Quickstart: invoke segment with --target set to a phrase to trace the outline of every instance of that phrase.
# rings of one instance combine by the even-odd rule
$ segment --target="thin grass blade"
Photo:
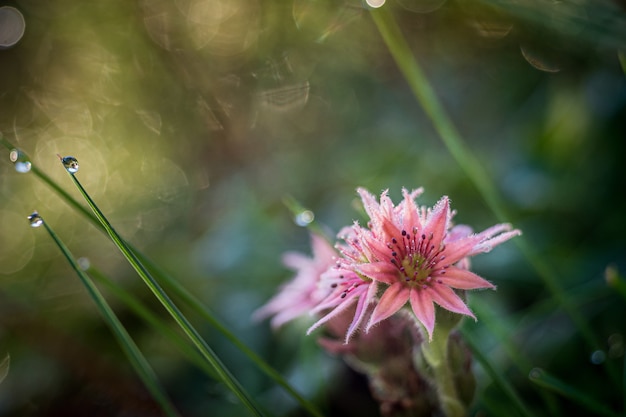
[[[153,370],[144,356],[139,349],[91,279],[83,272],[75,259],[69,250],[48,224],[44,220],[43,224],[48,233],[52,238],[78,276],[85,287],[112,331],[136,372],[152,396],[158,403],[167,416],[175,417],[179,415],[163,389],[159,383]]]

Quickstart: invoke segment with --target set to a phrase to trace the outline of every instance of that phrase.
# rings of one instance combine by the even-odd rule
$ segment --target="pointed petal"
[[[453,312],[466,315],[476,319],[473,313],[469,309],[461,298],[450,288],[442,284],[434,284],[430,289],[429,293],[431,294],[433,301],[440,305],[442,307]]]
[[[316,234],[311,234],[311,243],[313,258],[317,261],[321,263],[326,262],[331,263],[333,259],[337,254],[335,250],[331,244],[324,238]]]
[[[446,237],[446,243],[451,242],[467,237],[471,235],[473,231],[471,227],[467,225],[456,225],[449,230]]]
[[[284,324],[297,318],[305,315],[306,309],[293,308],[288,310],[281,311],[272,318],[270,322],[272,329],[277,329],[284,325]]]
[[[451,241],[446,243],[446,247],[442,253],[444,257],[441,264],[447,265],[451,265],[468,256],[473,252],[481,240],[475,235],[471,235],[463,238]]]
[[[502,223],[504,224],[499,224],[492,226],[477,234],[483,241],[492,237],[499,233],[509,231],[511,230],[511,225],[506,223]]]
[[[297,252],[290,252],[283,253],[282,260],[283,264],[290,269],[294,270],[298,270],[310,266],[312,263],[312,259],[304,254]]]
[[[413,288],[410,293],[410,301],[412,309],[417,319],[423,324],[427,331],[430,340],[432,340],[432,335],[435,324],[435,310],[433,302],[429,293],[431,288],[421,289],[417,289]]]
[[[404,198],[403,205],[402,221],[404,230],[411,231],[416,227],[420,233],[422,228],[419,216],[418,208],[416,205],[414,200],[418,194],[419,191],[420,195],[423,190],[421,188],[417,190],[413,190],[410,194],[406,189],[403,189],[403,194]]]
[[[516,229],[512,231],[504,233],[492,238],[485,241],[476,246],[470,253],[469,255],[473,255],[479,253],[485,253],[490,251],[494,247],[514,237],[522,234],[521,231]]]
[[[372,220],[377,221],[379,214],[381,210],[379,205],[375,197],[364,188],[359,187],[356,192],[360,195],[365,210],[367,214]],[[382,192],[385,193],[385,191]]]
[[[308,329],[306,333],[308,335],[316,329],[333,318],[337,316],[353,304],[356,299],[354,296],[349,299],[345,300],[335,308],[327,314],[321,318]]]
[[[372,262],[374,263],[361,264],[356,266],[357,272],[370,278],[373,280],[384,282],[388,284],[393,284],[398,282],[398,270],[392,263],[388,262]]]
[[[409,288],[403,282],[397,282],[386,289],[374,310],[366,329],[367,332],[372,326],[396,313],[396,312],[405,305],[409,297]]]
[[[372,282],[369,286],[367,294],[361,296],[359,299],[357,304],[354,318],[347,331],[345,339],[345,344],[347,344],[354,333],[357,330],[366,314],[369,305],[371,301],[375,295],[377,290],[377,286],[376,282]]]
[[[375,238],[372,234],[368,235],[364,235],[365,247],[366,245],[370,252],[375,257],[370,261],[389,261],[391,258],[391,251],[385,242],[379,238]]]
[[[495,289],[495,285],[494,285],[470,271],[452,266],[445,270],[445,274],[440,274],[435,276],[437,280],[450,287],[460,289],[467,290],[485,288],[490,288]]]
[[[442,242],[447,229],[450,217],[449,201],[446,195],[439,200],[439,202],[434,206],[433,210],[428,217],[426,225],[424,227],[423,232],[429,240],[432,233],[432,243],[437,249]]]

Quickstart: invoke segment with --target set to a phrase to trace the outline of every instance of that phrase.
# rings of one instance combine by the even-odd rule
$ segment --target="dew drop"
[[[10,159],[14,164],[15,170],[20,173],[26,173],[30,171],[32,166],[26,155],[22,151],[18,149],[12,149],[10,152]]]
[[[2,6],[0,9],[0,49],[6,49],[11,47],[18,43],[22,38],[24,34],[26,25],[25,20],[21,12],[16,8],[9,6]]]
[[[595,365],[599,365],[603,363],[606,359],[606,353],[602,350],[596,350],[591,354],[590,359],[591,363]]]
[[[61,159],[61,160],[63,164],[67,171],[73,174],[77,172],[79,170],[79,166],[78,162],[76,158],[72,156],[66,156],[62,158]]]
[[[308,225],[313,222],[314,218],[314,214],[312,211],[308,210],[304,210],[296,215],[294,218],[294,222],[299,226],[304,227]]]
[[[30,223],[31,227],[35,227],[33,228],[39,227],[43,224],[43,220],[37,211],[35,211],[27,217]]]
[[[545,375],[545,371],[541,368],[535,367],[537,368],[533,368],[529,373],[529,378],[532,380],[537,380],[541,379]]]
[[[77,259],[77,262],[82,271],[87,271],[90,267],[90,262],[88,258],[84,257],[81,257]]]

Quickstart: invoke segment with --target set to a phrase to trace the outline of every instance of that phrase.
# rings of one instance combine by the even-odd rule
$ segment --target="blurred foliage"
[[[282,201],[287,194],[308,208],[333,233],[360,215],[352,209],[357,185],[376,193],[387,187],[397,201],[401,187],[425,186],[424,204],[432,204],[444,193],[451,197],[459,221],[482,229],[496,222],[474,188],[444,148],[386,50],[364,4],[355,0],[174,0],[84,2],[20,0],[7,3],[23,13],[27,29],[18,45],[0,51],[0,132],[32,156],[34,163],[76,196],[55,154],[76,156],[81,164],[80,180],[124,237],[141,248],[221,316],[238,336],[280,370],[329,415],[378,415],[365,383],[319,349],[314,338],[303,336],[308,323],[293,323],[273,335],[266,323],[252,323],[250,316],[290,274],[279,262],[284,250],[307,250],[307,231],[297,226]],[[569,415],[579,410],[574,401],[541,389],[529,380],[528,371],[538,366],[616,411],[623,409],[624,388],[610,381],[606,367],[623,373],[626,306],[622,294],[606,283],[605,270],[610,264],[619,280],[626,270],[625,171],[626,80],[619,58],[626,50],[626,8],[624,2],[607,0],[389,0],[402,30],[464,138],[483,163],[506,200],[513,223],[558,273],[560,282],[603,344],[594,348],[587,346],[513,244],[508,244],[474,263],[478,272],[498,285],[498,292],[476,294],[469,300],[480,320],[465,324],[485,352],[538,415]],[[6,156],[0,170],[0,357],[11,357],[11,369],[0,386],[0,415],[153,415],[158,413],[70,269],[46,235],[30,228],[25,217],[37,208],[77,256],[83,256],[170,321],[107,239],[30,174],[18,174]],[[159,337],[111,298],[110,302],[153,364],[184,416],[245,414],[222,385],[205,378]],[[293,402],[208,325],[196,323],[233,372],[273,415],[300,415]],[[473,412],[482,415],[503,415],[507,401],[496,384],[478,367],[479,384]],[[507,346],[524,354],[517,360]]]

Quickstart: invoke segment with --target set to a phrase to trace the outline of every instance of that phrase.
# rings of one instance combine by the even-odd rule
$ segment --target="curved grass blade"
[[[169,399],[160,385],[154,372],[149,364],[126,330],[95,285],[81,269],[69,250],[52,229],[45,221],[41,221],[47,231],[77,274],[106,321],[134,369],[152,396],[158,403],[167,416],[175,417],[179,415]]]
[[[216,371],[220,378],[225,384],[242,402],[250,411],[259,416],[263,415],[260,408],[235,377],[219,358],[167,294],[121,237],[115,230],[72,172],[67,170],[73,182],[91,209],[114,243],[152,292],[200,352],[205,359]],[[66,158],[61,158],[62,162]]]

